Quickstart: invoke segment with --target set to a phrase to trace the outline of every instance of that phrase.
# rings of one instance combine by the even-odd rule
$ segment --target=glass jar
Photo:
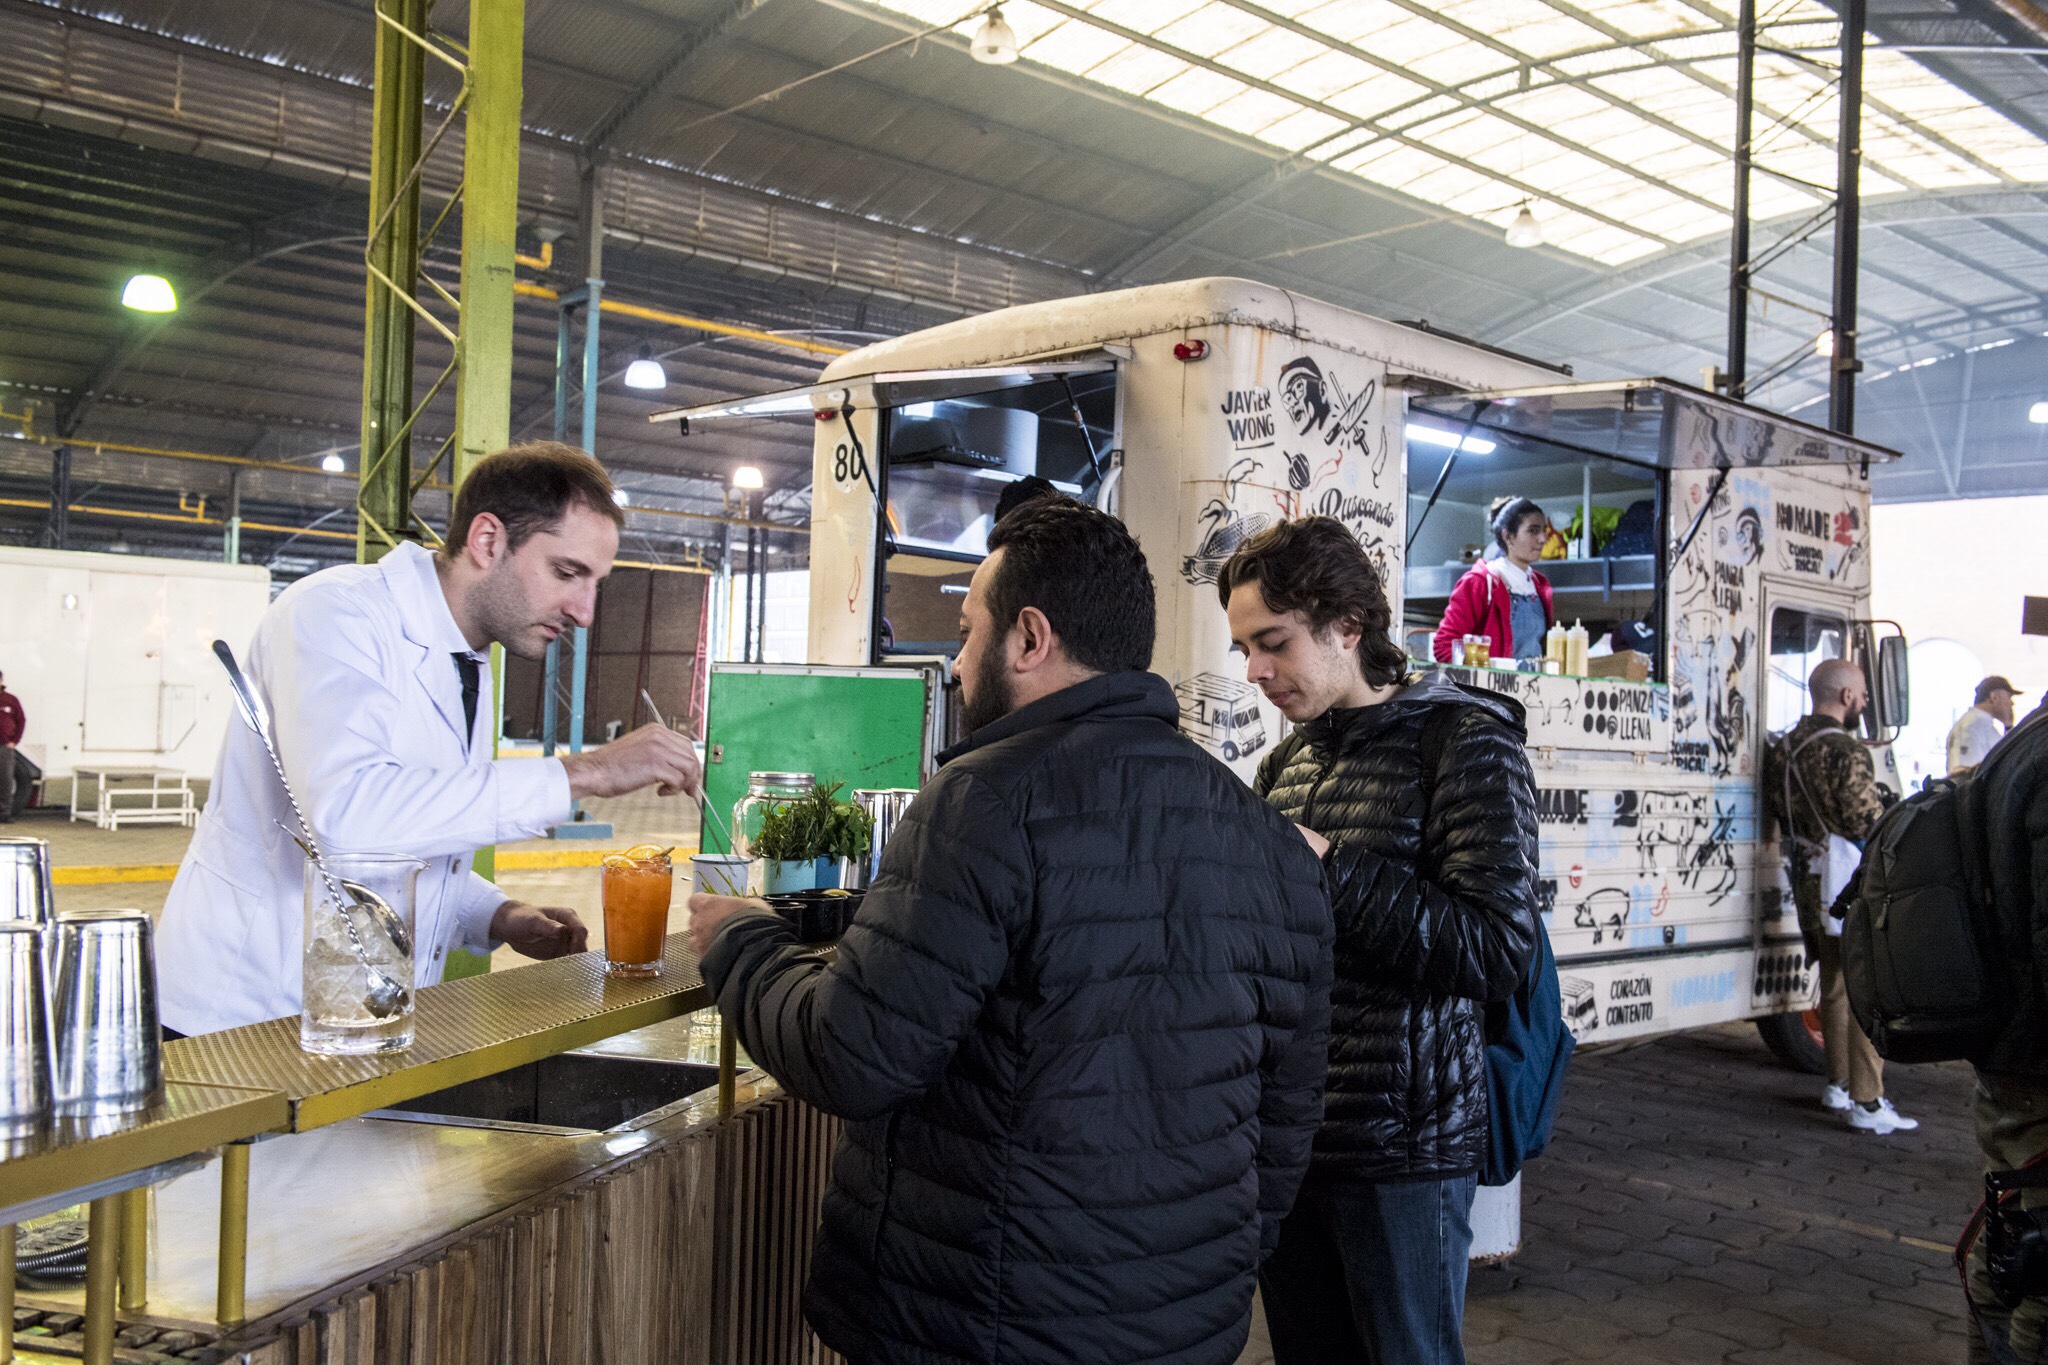
[[[414,1042],[415,956],[413,952],[416,883],[425,863],[404,855],[333,855],[327,861],[333,885],[310,860],[304,864],[301,1047],[310,1054],[351,1055],[407,1051]],[[362,906],[352,884],[374,893],[391,911],[387,917]],[[336,898],[336,890],[349,898],[346,904]],[[381,994],[392,997],[378,1008]]]
[[[733,807],[730,828],[734,845],[732,853],[752,857],[752,846],[770,809],[777,805],[804,797],[810,793],[816,782],[813,774],[796,772],[749,772],[747,792]]]

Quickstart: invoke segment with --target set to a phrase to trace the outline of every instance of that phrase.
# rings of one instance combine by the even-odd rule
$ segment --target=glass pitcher
[[[750,772],[746,794],[734,805],[730,826],[734,846],[732,851],[739,856],[753,857],[753,844],[769,811],[778,805],[799,799],[809,794],[815,784],[813,774],[797,772]],[[750,873],[749,894],[760,894],[763,874],[761,860],[754,858]]]

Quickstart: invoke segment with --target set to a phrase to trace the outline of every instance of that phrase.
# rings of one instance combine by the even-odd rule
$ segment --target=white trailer
[[[223,638],[239,652],[245,649],[270,599],[270,574],[261,567],[108,554],[0,548],[0,602],[6,603],[7,629],[0,637],[0,665],[8,689],[21,697],[28,724],[22,752],[43,769],[46,780],[68,778],[76,768],[166,768],[197,776],[210,773],[231,712],[231,699],[210,643]]]
[[[1618,512],[1640,551],[1547,562],[1563,619],[1646,622],[1655,642],[1647,681],[1456,669],[1460,680],[1512,694],[1526,706],[1541,803],[1542,902],[1574,1030],[1593,1043],[1753,1017],[1789,1062],[1813,1067],[1818,1050],[1800,1016],[1814,1004],[1815,978],[1759,816],[1762,745],[1805,710],[1805,678],[1819,659],[1845,653],[1867,664],[1885,727],[1904,723],[1904,640],[1878,648],[1869,616],[1869,465],[1895,453],[1666,380],[1576,383],[1565,370],[1240,279],[1204,279],[1016,307],[879,343],[834,360],[814,386],[660,414],[692,424],[782,416],[815,425],[809,660],[862,667],[944,645],[1004,483],[1034,471],[1123,518],[1147,552],[1160,593],[1155,669],[1177,687],[1188,733],[1246,777],[1287,724],[1245,681],[1212,585],[1232,550],[1266,524],[1315,512],[1341,519],[1384,571],[1418,663],[1468,551],[1484,541],[1484,504],[1496,493],[1536,496],[1561,524],[1576,510],[1590,530]],[[1871,727],[1881,773],[1891,771],[1886,728]]]

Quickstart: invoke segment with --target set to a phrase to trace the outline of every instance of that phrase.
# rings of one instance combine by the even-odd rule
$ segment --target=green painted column
[[[457,414],[453,480],[458,487],[478,461],[509,443],[519,159],[521,131],[524,0],[473,0],[470,9],[469,55],[471,90],[465,128],[461,287],[462,326],[456,394]],[[450,954],[445,977],[453,979],[489,971],[488,958],[457,951]],[[503,649],[492,646],[494,745],[502,727]],[[475,868],[484,877],[495,878],[495,848],[485,848],[476,855]]]
[[[407,425],[413,402],[415,313],[391,286],[395,284],[410,293],[416,286],[420,248],[419,185],[412,173],[422,145],[424,50],[404,34],[424,35],[428,0],[377,0],[376,9],[369,233],[357,535],[359,562],[373,562],[404,537],[410,518],[411,441]]]

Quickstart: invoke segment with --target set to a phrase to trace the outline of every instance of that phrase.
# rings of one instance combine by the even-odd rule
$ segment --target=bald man
[[[1765,769],[1765,791],[1783,830],[1789,824],[1788,848],[1795,905],[1809,954],[1817,960],[1821,978],[1821,1018],[1829,1078],[1821,1100],[1825,1108],[1843,1113],[1850,1128],[1880,1134],[1917,1128],[1917,1121],[1900,1115],[1883,1095],[1881,1059],[1852,1016],[1841,970],[1841,921],[1829,915],[1820,883],[1832,835],[1860,848],[1885,806],[1868,751],[1855,733],[1869,696],[1863,671],[1844,659],[1827,659],[1817,666],[1807,681],[1812,710],[1773,746]]]

